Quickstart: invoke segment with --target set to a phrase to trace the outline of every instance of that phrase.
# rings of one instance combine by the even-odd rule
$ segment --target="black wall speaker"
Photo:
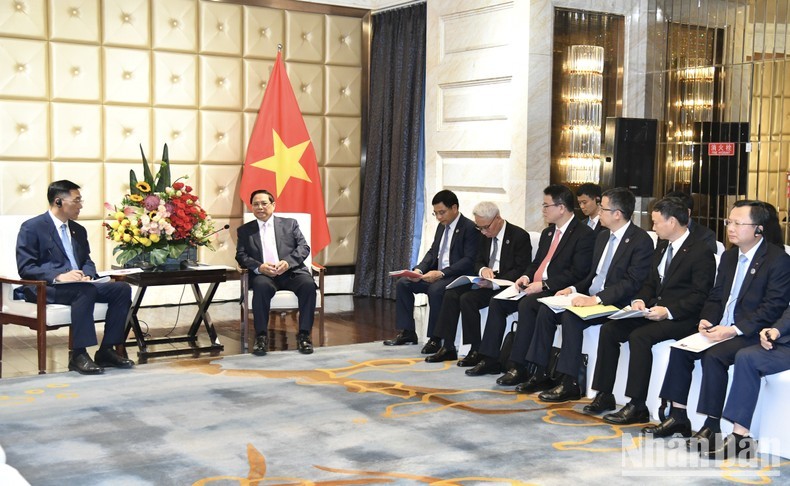
[[[657,119],[649,119],[613,117],[607,117],[603,153],[602,187],[606,189],[617,187],[627,187],[637,196],[652,196],[657,146]]]

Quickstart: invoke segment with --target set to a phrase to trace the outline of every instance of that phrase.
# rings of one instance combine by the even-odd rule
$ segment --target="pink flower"
[[[143,204],[147,211],[151,211],[157,209],[160,203],[160,198],[157,196],[152,194],[145,197]]]

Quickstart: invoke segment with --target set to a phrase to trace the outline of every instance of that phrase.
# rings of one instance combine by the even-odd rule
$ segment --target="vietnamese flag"
[[[311,249],[314,256],[329,244],[330,238],[314,146],[311,141],[279,51],[276,59],[248,145],[239,194],[249,210],[249,195],[257,189],[265,189],[275,195],[276,212],[311,213]]]

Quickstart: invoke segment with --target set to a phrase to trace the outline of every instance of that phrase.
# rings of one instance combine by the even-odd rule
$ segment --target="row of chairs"
[[[760,443],[761,452],[769,452],[785,457],[790,457],[790,423],[775,420],[782,417],[787,403],[790,403],[790,370],[784,372],[764,377],[759,400],[752,425],[752,433],[756,437],[770,438],[774,441],[764,441]],[[658,421],[661,401],[658,395],[666,372],[671,346],[675,341],[666,341],[653,346],[653,362],[647,404],[653,419]],[[594,398],[596,391],[591,388],[597,355],[600,326],[591,326],[585,330],[582,351],[587,357],[587,380],[588,387],[585,393],[588,398]],[[629,344],[623,343],[621,350],[614,392],[617,403],[623,404],[629,401],[625,394],[625,389],[629,357]],[[701,364],[695,367],[688,405],[690,411],[696,410],[702,375]],[[456,345],[461,355],[468,353],[469,345],[463,345],[462,330],[459,322]],[[702,427],[705,416],[690,412],[689,417],[694,427],[698,429]],[[534,258],[540,233],[530,231]],[[481,311],[481,334],[486,321],[488,309],[484,307]],[[717,265],[724,250],[723,243],[717,242],[718,251],[715,256]],[[554,346],[561,348],[561,331],[558,327],[555,337]],[[508,316],[508,328],[517,318],[517,312]],[[723,426],[726,432],[731,432],[731,425],[724,421]],[[656,245],[657,240],[656,232],[648,231]],[[790,255],[790,246],[785,244],[785,249]],[[730,379],[734,370],[730,367]]]

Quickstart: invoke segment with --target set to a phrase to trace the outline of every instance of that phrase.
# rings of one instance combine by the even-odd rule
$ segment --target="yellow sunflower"
[[[135,194],[129,196],[131,201],[136,202],[141,202],[143,201],[143,197],[139,195]],[[141,183],[144,184],[146,183]],[[139,183],[138,186],[140,185]]]
[[[148,183],[144,181],[141,181],[136,184],[136,188],[142,192],[146,193],[151,191],[151,187]]]

